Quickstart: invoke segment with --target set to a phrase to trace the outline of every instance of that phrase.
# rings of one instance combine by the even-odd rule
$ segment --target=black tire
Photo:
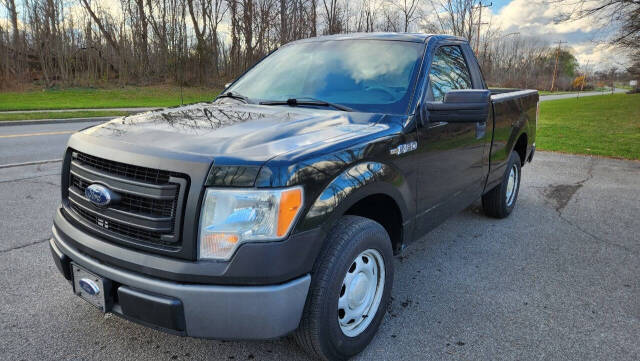
[[[313,268],[311,284],[299,328],[294,332],[294,340],[310,355],[326,360],[345,360],[364,350],[373,338],[384,316],[390,299],[393,280],[393,255],[390,238],[385,229],[378,223],[369,219],[357,216],[344,216],[337,223],[329,234],[324,247]],[[381,300],[374,315],[368,315],[374,318],[360,334],[350,337],[346,336],[339,323],[338,300],[341,296],[343,280],[358,256],[371,249],[375,250],[382,256],[385,274]],[[376,279],[382,280],[381,271]]]
[[[515,206],[519,192],[521,176],[521,161],[519,156],[516,152],[512,151],[510,155],[504,175],[503,175],[501,183],[482,196],[482,205],[485,213],[491,217],[500,218],[505,218],[510,215]],[[512,197],[508,197],[508,188],[510,173],[512,169],[516,172],[515,188]]]

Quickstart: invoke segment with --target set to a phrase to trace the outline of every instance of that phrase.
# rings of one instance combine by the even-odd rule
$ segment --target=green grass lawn
[[[30,110],[108,108],[151,107],[163,107],[180,105],[180,88],[173,86],[154,86],[152,87],[131,87],[104,89],[84,88],[74,88],[58,90],[35,90],[23,92],[0,92],[0,111],[7,110]],[[189,87],[184,89],[183,95],[185,104],[212,100],[221,90]]]
[[[633,159],[640,159],[640,94],[614,94],[586,97],[577,99],[573,98],[541,102],[536,141],[538,149],[571,153],[606,156]]]
[[[82,118],[110,116],[121,116],[130,114],[129,112],[119,111],[112,111],[106,110],[104,111],[76,111],[54,112],[48,112],[26,113],[19,112],[13,113],[0,113],[0,121],[30,120],[39,119],[59,119]]]

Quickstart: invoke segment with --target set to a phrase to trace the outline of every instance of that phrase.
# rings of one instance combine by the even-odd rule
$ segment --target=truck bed
[[[493,129],[493,136],[491,148],[490,169],[485,189],[490,189],[500,182],[500,178],[503,174],[510,151],[519,142],[526,142],[526,152],[521,155],[523,165],[535,146],[535,139],[537,124],[537,114],[539,95],[537,90],[505,89],[490,89],[493,115],[491,119],[493,123],[487,126]]]

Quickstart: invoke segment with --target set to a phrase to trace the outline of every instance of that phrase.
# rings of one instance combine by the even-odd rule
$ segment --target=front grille
[[[175,250],[181,246],[180,237],[181,212],[188,183],[187,176],[179,173],[126,164],[97,157],[73,150],[69,170],[68,206],[67,210],[72,219],[89,230],[105,239],[134,246],[158,246]],[[97,207],[85,195],[86,188],[95,182],[108,188],[117,195],[112,203],[105,207]]]
[[[171,200],[161,200],[151,199],[140,196],[125,193],[121,195],[121,200],[115,205],[112,207],[128,212],[168,217],[172,217],[175,213],[177,204],[177,193],[175,198]],[[85,190],[91,183],[71,174],[71,184],[80,190],[81,194],[84,194]]]
[[[75,159],[89,167],[108,173],[112,175],[124,177],[137,180],[142,182],[156,184],[164,184],[169,183],[169,178],[172,176],[176,176],[180,177],[181,175],[172,172],[132,165],[104,159],[78,152],[74,152]]]
[[[100,227],[107,231],[113,232],[140,241],[160,244],[164,243],[158,233],[139,229],[140,228],[133,227],[113,221],[107,220],[95,215],[73,204],[70,207],[77,213],[87,220],[93,225]]]

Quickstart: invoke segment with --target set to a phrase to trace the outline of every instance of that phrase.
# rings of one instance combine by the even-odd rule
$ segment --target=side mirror
[[[444,100],[440,102],[431,101],[426,103],[426,107],[429,112],[429,120],[433,122],[485,122],[489,114],[490,98],[491,94],[489,90],[479,89],[471,90],[452,90],[445,94]]]
[[[224,85],[225,89],[229,87],[232,83],[233,82],[229,82]]]

